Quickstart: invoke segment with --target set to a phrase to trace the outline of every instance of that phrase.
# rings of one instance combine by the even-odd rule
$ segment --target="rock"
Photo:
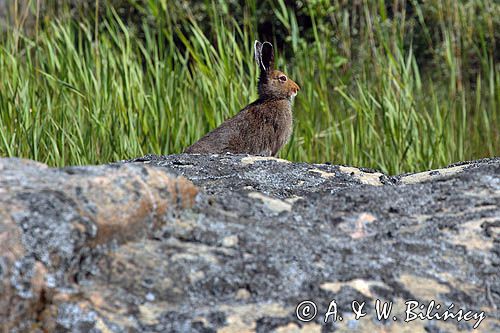
[[[210,156],[183,155],[149,156],[105,166],[51,169],[35,162],[13,159],[0,159],[0,317],[5,331],[20,332],[328,332],[334,331],[441,332],[468,331],[479,322],[478,332],[500,332],[500,159],[487,159],[416,174],[388,176],[373,170],[322,164],[291,163],[280,159],[236,155]],[[418,301],[428,307],[431,300],[453,313],[471,311],[466,319],[428,319],[405,322],[408,301]],[[297,304],[307,300],[316,303],[317,316],[308,323],[297,320]],[[393,302],[391,316],[385,321],[377,321],[375,307],[376,301]],[[325,314],[331,304],[336,304],[341,321],[324,323]],[[354,300],[365,303],[366,316],[356,320],[351,307]]]
[[[115,248],[127,243],[144,239],[161,228],[168,218],[168,212],[193,205],[197,189],[184,178],[171,176],[163,170],[139,165],[131,165],[52,169],[38,163],[14,159],[0,159],[0,290],[0,316],[3,330],[31,331],[35,327],[43,328],[54,321],[57,328],[84,331],[95,326],[98,316],[92,309],[85,312],[72,302],[81,293],[79,285],[93,284],[87,281],[96,274],[97,263],[102,260]],[[41,319],[52,309],[53,313],[46,319]],[[52,306],[59,306],[56,311]]]

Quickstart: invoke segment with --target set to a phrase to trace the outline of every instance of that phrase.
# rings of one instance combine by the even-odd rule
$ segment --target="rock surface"
[[[442,332],[469,331],[479,322],[478,332],[500,332],[500,158],[466,163],[428,172],[391,177],[371,170],[321,164],[292,163],[277,159],[237,155],[211,156],[150,156],[106,166],[51,169],[35,162],[0,158],[0,323],[4,332],[406,332]],[[473,311],[465,319],[403,321],[408,300],[416,300],[427,306],[432,299],[442,307],[437,312]],[[296,307],[304,300],[315,301],[318,316],[308,322],[298,321]],[[391,316],[385,321],[376,320],[375,301],[393,302]],[[322,322],[333,299],[343,320]],[[351,305],[354,300],[365,303],[366,316],[355,321]],[[299,306],[299,315],[306,316],[305,308]]]

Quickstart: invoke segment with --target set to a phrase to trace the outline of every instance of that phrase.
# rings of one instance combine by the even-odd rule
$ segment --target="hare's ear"
[[[263,66],[262,65],[262,44],[260,41],[256,40],[255,39],[254,46],[254,53],[255,59],[259,67]],[[264,69],[265,71],[265,68]]]
[[[268,42],[264,42],[262,45],[261,50],[261,64],[263,68],[267,71],[274,69],[274,52],[272,44]]]

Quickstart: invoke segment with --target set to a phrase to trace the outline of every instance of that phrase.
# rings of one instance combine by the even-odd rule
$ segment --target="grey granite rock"
[[[372,170],[322,164],[291,163],[280,159],[233,155],[214,156],[173,155],[168,156],[148,156],[108,166],[54,169],[22,160],[0,159],[0,319],[7,331],[106,332],[404,332],[441,332],[470,331],[477,322],[479,332],[500,332],[500,158],[458,164],[445,169],[391,177]],[[468,320],[418,319],[405,323],[406,301],[415,300],[425,305],[424,313],[432,300],[451,313],[471,311]],[[297,320],[297,305],[305,300],[314,301],[317,309],[317,316],[307,323]],[[393,302],[392,315],[385,321],[376,320],[375,301]],[[365,303],[366,317],[355,320],[351,305],[354,300]],[[342,319],[323,321],[333,299]],[[304,308],[300,306],[299,315],[305,315]]]

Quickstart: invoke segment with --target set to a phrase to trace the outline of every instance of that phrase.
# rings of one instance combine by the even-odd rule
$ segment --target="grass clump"
[[[27,1],[26,12],[36,19],[30,26],[22,18],[21,4],[16,11],[21,18],[8,23],[0,37],[0,140],[0,155],[31,158],[53,165],[105,163],[149,153],[164,154],[180,153],[184,148],[256,98],[257,71],[252,54],[253,39],[259,38],[274,41],[277,47],[277,66],[289,74],[302,88],[294,106],[295,122],[293,138],[281,153],[281,157],[297,161],[342,163],[376,168],[389,173],[409,172],[442,166],[455,161],[498,155],[500,148],[500,69],[497,49],[500,5],[491,0],[459,1],[434,0],[421,5],[418,1],[364,2],[354,5],[344,1],[312,2],[299,8],[289,7],[281,0],[258,3],[251,1],[239,8],[240,18],[223,15],[237,4],[223,1],[199,3],[201,16],[182,7],[184,2],[133,2],[132,7],[144,18],[125,25],[123,16],[105,3],[90,11],[97,16],[77,21],[71,18],[75,8],[60,9],[68,15],[58,15],[58,19],[47,19],[34,1]],[[272,13],[274,30],[267,38],[257,31],[261,11]]]

